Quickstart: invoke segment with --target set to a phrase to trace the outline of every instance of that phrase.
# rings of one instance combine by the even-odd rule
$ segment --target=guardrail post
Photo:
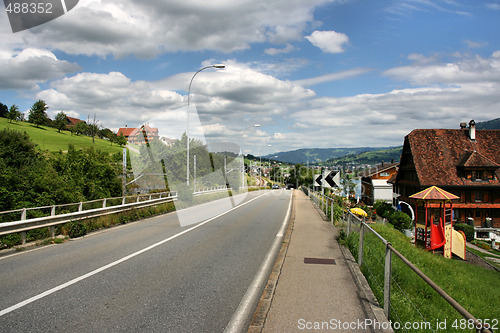
[[[140,202],[140,195],[137,196],[137,201],[135,202]]]
[[[126,196],[122,197],[122,205],[125,205],[126,201],[126,197],[124,197]]]
[[[51,226],[49,227],[51,238],[55,238],[55,226]]]
[[[392,252],[389,246],[391,244],[387,242],[385,249],[385,254],[384,277],[384,312],[388,320],[390,320],[390,304],[391,288],[391,284],[392,256]]]
[[[107,199],[105,199],[107,198],[103,199],[103,203],[102,208],[106,208],[107,203]]]
[[[21,244],[24,245],[26,244],[26,231],[24,231],[20,233],[21,239]],[[26,208],[23,208],[23,210],[21,216],[21,220],[26,220]]]
[[[80,202],[79,205],[78,211],[80,212],[83,211],[83,202]]]
[[[351,225],[351,218],[352,220],[351,214],[348,214],[347,223],[347,235],[351,234],[350,233]]]
[[[358,253],[358,265],[361,267],[363,260],[364,241],[364,224],[362,221],[360,228],[359,244]]]

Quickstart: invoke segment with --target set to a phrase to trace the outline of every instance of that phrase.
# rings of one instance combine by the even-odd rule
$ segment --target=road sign
[[[320,175],[316,175],[315,180],[315,186],[322,186],[322,182],[323,176],[322,174],[318,174]]]
[[[324,178],[324,182],[323,186],[328,188],[339,187],[340,183],[340,172],[338,171],[330,171],[329,173],[327,170]]]

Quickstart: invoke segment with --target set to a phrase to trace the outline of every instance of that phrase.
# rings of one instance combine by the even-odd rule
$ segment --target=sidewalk
[[[301,191],[295,191],[294,208],[294,216],[286,238],[267,287],[252,323],[249,332],[263,332],[267,333],[286,332],[392,332],[391,328],[385,331],[380,328],[389,326],[381,308],[374,303],[374,298],[349,251],[341,248],[336,239],[338,229],[330,223],[324,221],[319,212],[312,204],[308,197]],[[261,306],[267,302],[271,306],[263,310]],[[367,323],[378,323],[378,330]],[[329,259],[322,262],[314,259]],[[316,263],[304,263],[311,260]]]

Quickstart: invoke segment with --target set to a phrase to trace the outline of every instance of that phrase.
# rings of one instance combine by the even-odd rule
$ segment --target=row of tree
[[[5,129],[0,131],[0,185],[0,206],[2,211],[21,208],[78,202],[107,197],[121,196],[121,154],[110,155],[91,148],[76,150],[70,145],[67,153],[48,153],[36,149],[36,144],[31,141],[27,133]]]
[[[68,123],[67,116],[64,112],[60,112],[55,116],[54,120],[50,119],[47,114],[49,107],[43,100],[37,100],[32,106],[29,111],[27,121],[38,127],[42,125],[56,128],[60,132],[63,130],[71,131],[72,134],[90,136],[94,138],[96,136],[100,138],[109,140],[111,144],[116,143],[120,145],[126,145],[126,139],[123,135],[118,136],[108,128],[100,127],[95,120],[89,124],[83,121],[79,122],[75,126],[67,127]],[[0,117],[7,118],[10,122],[17,121],[24,121],[24,114],[19,111],[19,107],[14,104],[9,108],[6,104],[0,103]]]

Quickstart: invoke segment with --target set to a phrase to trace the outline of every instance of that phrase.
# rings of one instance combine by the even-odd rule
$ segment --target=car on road
[[[279,185],[275,184],[273,184],[272,187],[272,189],[279,189],[280,188]]]

